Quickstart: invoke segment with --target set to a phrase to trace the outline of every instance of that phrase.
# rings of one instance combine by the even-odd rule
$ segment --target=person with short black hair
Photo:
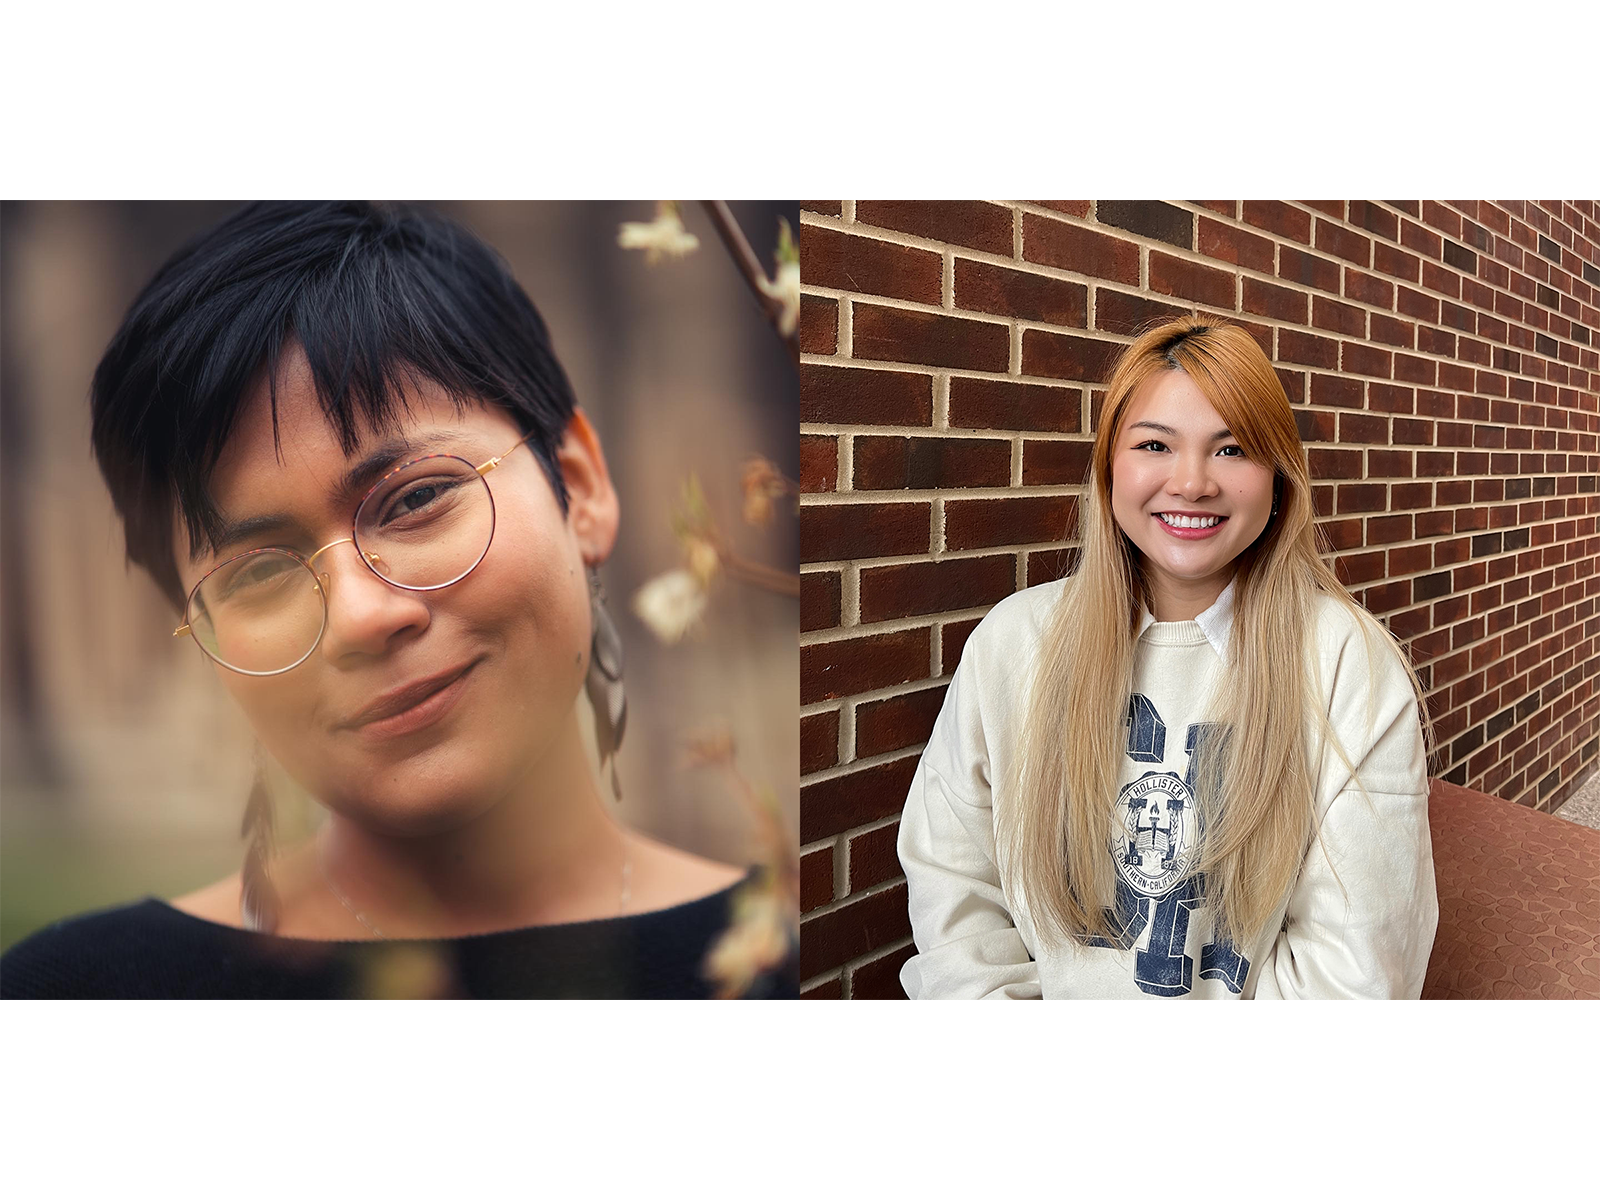
[[[469,232],[425,208],[353,203],[251,204],[174,255],[138,296],[94,375],[93,448],[126,532],[128,559],[147,570],[182,613],[175,636],[192,638],[250,721],[262,748],[328,812],[308,843],[275,856],[270,801],[260,779],[246,807],[247,858],[240,873],[170,903],[154,899],[58,923],[11,949],[0,966],[5,997],[339,997],[394,993],[448,996],[695,996],[711,994],[703,962],[730,922],[743,871],[657,843],[622,827],[606,812],[581,738],[576,699],[589,695],[602,759],[611,759],[625,729],[620,643],[593,574],[613,548],[620,516],[601,446],[554,354],[544,321],[503,260]],[[761,977],[750,995],[792,995],[793,979],[780,972]]]

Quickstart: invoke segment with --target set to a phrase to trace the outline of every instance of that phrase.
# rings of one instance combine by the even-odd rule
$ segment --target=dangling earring
[[[278,897],[271,883],[268,868],[272,853],[274,837],[274,813],[271,798],[266,785],[264,760],[259,746],[256,753],[255,776],[241,826],[241,835],[247,840],[246,855],[241,876],[241,916],[245,928],[270,934],[277,926],[279,911]]]
[[[623,648],[620,636],[604,605],[604,593],[597,570],[591,566],[589,570],[592,618],[591,656],[586,683],[586,692],[594,713],[596,739],[602,773],[609,767],[613,798],[620,802],[621,792],[615,758],[625,732],[627,708],[623,682]]]

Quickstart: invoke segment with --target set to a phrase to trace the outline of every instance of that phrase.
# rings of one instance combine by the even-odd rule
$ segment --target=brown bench
[[[1430,788],[1429,812],[1440,911],[1438,931],[1425,978],[1423,999],[1600,998],[1600,832],[1517,804],[1435,779]]]

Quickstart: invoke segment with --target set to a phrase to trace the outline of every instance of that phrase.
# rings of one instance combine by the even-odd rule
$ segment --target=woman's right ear
[[[594,429],[581,409],[575,409],[556,452],[556,461],[561,472],[568,499],[567,524],[576,539],[585,564],[593,566],[605,562],[615,544],[620,517],[618,500],[610,478],[602,449]]]

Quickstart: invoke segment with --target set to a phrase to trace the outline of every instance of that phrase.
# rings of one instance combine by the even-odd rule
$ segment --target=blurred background
[[[171,898],[232,873],[243,858],[238,829],[252,774],[253,738],[197,647],[171,637],[175,613],[143,573],[125,567],[122,533],[90,452],[88,390],[95,365],[135,294],[175,249],[238,207],[214,202],[25,203],[0,204],[0,864],[0,949],[59,917],[153,895]],[[668,842],[730,863],[752,862],[760,852],[756,827],[720,772],[681,767],[685,739],[717,728],[731,731],[743,775],[776,791],[789,831],[798,829],[797,600],[719,577],[700,636],[665,647],[634,616],[631,599],[644,582],[683,563],[669,517],[688,476],[699,476],[713,520],[745,558],[792,573],[799,562],[793,503],[780,503],[764,528],[741,519],[741,470],[748,457],[761,454],[792,480],[798,476],[798,380],[788,355],[698,204],[683,204],[682,219],[701,244],[690,256],[648,265],[644,254],[618,248],[619,224],[653,220],[655,203],[435,203],[502,253],[549,325],[557,354],[600,434],[623,508],[619,544],[601,576],[627,652],[628,731],[620,756],[623,821]],[[769,273],[781,214],[798,230],[797,202],[737,202],[731,209]],[[279,774],[272,779],[285,841],[313,829],[319,812]]]

